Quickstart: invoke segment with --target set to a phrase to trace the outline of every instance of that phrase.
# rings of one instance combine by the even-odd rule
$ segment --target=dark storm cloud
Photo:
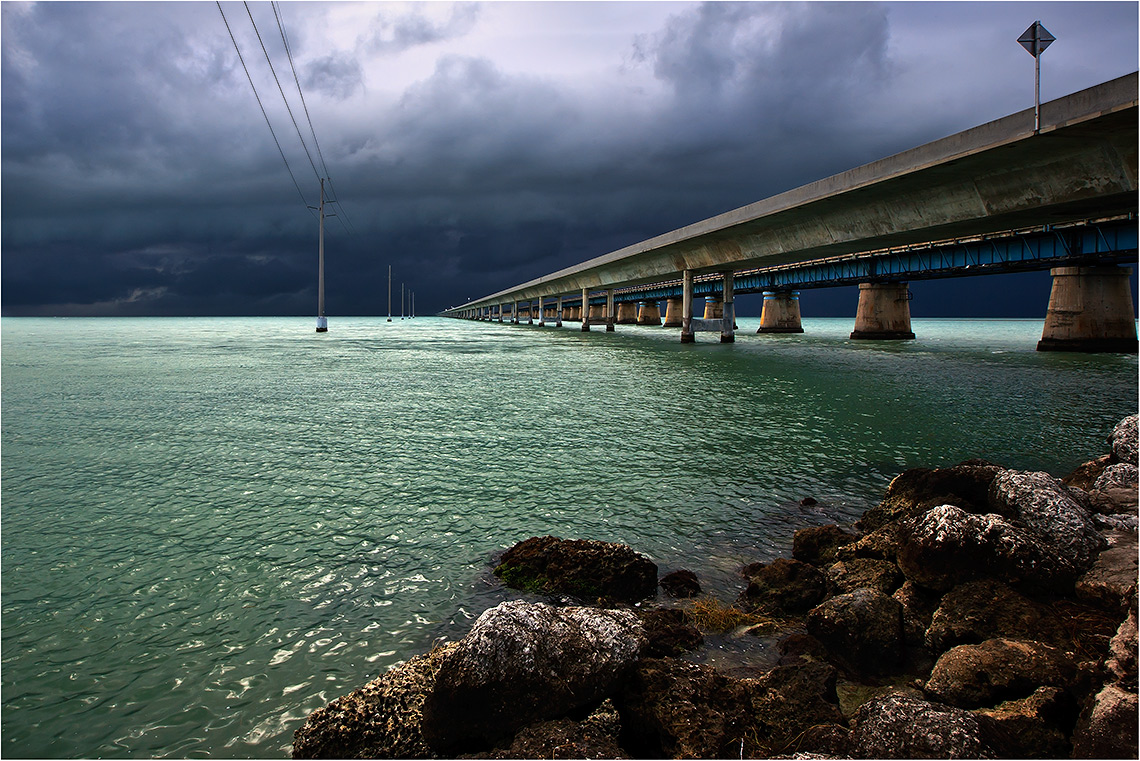
[[[384,312],[388,264],[416,293],[421,312],[457,304],[1021,108],[1026,104],[1006,101],[1006,86],[962,73],[933,98],[927,82],[916,88],[910,35],[945,29],[955,16],[942,6],[900,19],[890,3],[679,3],[665,22],[630,35],[608,68],[581,82],[528,73],[485,55],[451,51],[512,6],[380,6],[350,36],[330,42],[320,36],[333,15],[363,7],[294,3],[281,6],[299,75],[346,218],[328,220],[326,273],[331,314]],[[297,314],[315,309],[316,231],[317,175],[309,165],[241,4],[222,3],[305,201],[286,172],[215,4],[210,3],[4,3],[2,7],[3,313]],[[249,4],[289,98],[293,79],[269,5]],[[430,51],[435,65],[412,83],[391,87],[386,76],[405,56]],[[1028,10],[1014,9],[1002,22],[1002,40]],[[982,32],[996,11],[973,9]],[[981,53],[953,59],[956,65],[980,66]],[[1088,15],[1117,13],[1115,6],[1093,5]],[[298,127],[308,138],[308,125],[296,99]],[[969,52],[968,35],[954,42]],[[1086,73],[1085,87],[1101,79]]]

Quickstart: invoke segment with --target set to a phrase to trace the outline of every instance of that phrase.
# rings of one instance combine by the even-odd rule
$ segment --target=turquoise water
[[[527,536],[545,534],[626,542],[651,556],[663,572],[690,567],[721,598],[736,596],[739,566],[787,553],[796,527],[853,519],[878,499],[890,478],[907,467],[946,465],[972,457],[1060,474],[1105,451],[1104,436],[1120,418],[1137,410],[1137,357],[1035,353],[1041,321],[914,320],[915,342],[850,342],[851,320],[806,320],[803,336],[755,336],[758,320],[741,319],[738,343],[721,346],[710,333],[683,347],[676,330],[622,326],[616,334],[423,318],[388,324],[381,318],[331,318],[329,334],[316,335],[311,318],[171,319],[3,319],[2,325],[2,725],[0,753],[7,757],[284,757],[294,730],[309,712],[446,636],[459,637],[475,614],[509,596],[488,573],[491,555]]]

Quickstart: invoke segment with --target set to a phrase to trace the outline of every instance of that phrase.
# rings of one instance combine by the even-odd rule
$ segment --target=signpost
[[[1035,111],[1034,134],[1038,134],[1040,129],[1040,55],[1056,38],[1045,29],[1038,19],[1017,39],[1020,45],[1035,58]]]

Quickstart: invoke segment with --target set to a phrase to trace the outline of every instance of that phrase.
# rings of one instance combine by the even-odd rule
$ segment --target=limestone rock
[[[696,649],[703,643],[703,635],[693,624],[685,610],[674,608],[661,608],[637,612],[644,628],[647,641],[641,652],[641,657],[674,657]]]
[[[733,755],[744,734],[743,718],[740,713],[741,697],[731,686],[729,680],[710,667],[672,659],[642,659],[637,665],[618,701],[623,721],[624,745],[633,756],[651,758],[721,758]]]
[[[997,578],[1016,588],[1029,591],[1060,592],[1069,591],[1078,571],[1051,546],[1042,541],[1036,534],[1020,528],[996,514],[974,515],[952,505],[942,505],[932,509],[903,526],[898,565],[908,579],[931,589],[945,591],[967,581],[986,576]]]
[[[1076,718],[1077,704],[1066,691],[1057,687],[1040,687],[1029,697],[1018,700],[1004,702],[992,709],[977,711],[993,721],[999,738],[1003,757],[1020,758],[1068,758],[1071,751],[1071,744],[1068,736]]]
[[[796,560],[816,565],[826,566],[834,561],[837,548],[858,539],[858,535],[846,531],[834,524],[802,528],[796,531],[793,536],[793,544],[792,557]]]
[[[837,548],[835,554],[836,560],[847,561],[857,559],[874,559],[895,562],[899,547],[899,537],[900,525],[896,523],[890,523],[860,537],[855,541]]]
[[[741,600],[748,608],[793,613],[806,611],[823,599],[827,590],[825,576],[812,565],[796,560],[780,558],[768,564],[754,564],[748,567],[749,585]]]
[[[920,586],[911,581],[907,581],[891,596],[902,605],[904,636],[904,641],[911,647],[924,646],[927,629],[931,626],[934,613],[938,609],[942,595]]]
[[[977,645],[960,645],[949,650],[939,658],[925,687],[926,694],[946,703],[963,708],[994,706],[1001,702],[1027,697],[1041,686],[1067,687],[1073,680],[1076,672],[1075,665],[1063,651],[1040,643],[998,638],[989,640]]]
[[[1118,463],[1107,466],[1094,483],[1093,490],[1104,490],[1110,488],[1126,488],[1135,489],[1137,484],[1140,471],[1136,466],[1130,463]]]
[[[503,554],[494,572],[507,585],[515,588],[543,592],[561,592],[589,601],[598,600],[633,603],[656,594],[658,567],[647,558],[625,545],[589,540],[564,540],[550,536],[531,538],[517,544]]]
[[[629,757],[619,745],[620,718],[611,700],[607,699],[583,721],[575,721],[567,718],[537,722],[520,730],[508,747],[500,750],[468,756],[474,758],[511,759],[624,759]]]
[[[886,494],[879,505],[867,511],[856,524],[861,531],[870,532],[890,523],[915,517],[930,508],[942,504],[957,504],[971,512],[984,512],[987,504],[987,494],[991,483],[1002,470],[999,466],[974,459],[949,468],[936,469],[918,468],[905,471],[891,481]]]
[[[292,749],[292,758],[430,758],[432,753],[421,732],[423,704],[426,695],[431,691],[440,666],[459,645],[451,643],[424,655],[417,656],[349,694],[336,699],[310,715],[302,726],[295,731]]]
[[[1084,463],[1062,479],[1062,484],[1087,491],[1091,490],[1098,477],[1111,462],[1111,455],[1105,455],[1094,460]]]
[[[1116,685],[1111,684],[1105,686],[1093,699],[1078,721],[1073,734],[1073,758],[1115,758],[1134,759],[1138,757],[1138,701],[1136,693],[1126,691]]]
[[[702,589],[697,576],[691,571],[682,569],[665,575],[660,581],[660,587],[672,598],[689,598],[697,596],[701,593]]]
[[[835,691],[835,669],[824,663],[810,663],[776,668],[757,678],[738,679],[721,674],[711,667],[670,659],[643,659],[621,695],[620,706],[628,749],[634,756],[657,758],[710,758],[771,756],[795,746],[801,750],[811,750],[834,739],[824,732],[807,743],[802,735],[813,726],[839,724],[842,720]]]
[[[872,588],[888,595],[893,594],[902,584],[905,578],[894,563],[883,560],[867,558],[855,558],[847,561],[839,561],[830,566],[827,571],[827,580],[841,593],[847,593],[859,588]]]
[[[636,615],[628,611],[568,607],[558,608],[538,603],[510,601],[484,612],[437,672],[434,688],[424,703],[423,733],[432,749],[443,754],[458,749],[461,743],[488,746],[531,722],[561,717],[572,711],[601,701],[618,689],[646,641],[643,628]]]
[[[890,694],[870,701],[859,708],[854,718],[851,740],[854,757],[885,759],[951,758],[996,758],[997,754],[990,731],[984,725],[985,719],[967,711],[909,696]]]
[[[991,484],[989,496],[991,506],[998,512],[1014,515],[1056,549],[1078,569],[1087,568],[1105,545],[1088,511],[1080,505],[1058,481],[1046,473],[1007,470],[998,475]]]
[[[903,652],[902,607],[896,600],[876,590],[864,588],[830,599],[810,611],[806,622],[808,632],[822,643],[838,664],[853,674],[881,674],[896,671],[901,665]]]
[[[1140,465],[1138,461],[1138,416],[1132,415],[1125,418],[1114,428],[1109,437],[1109,441],[1113,456],[1121,462],[1128,463],[1134,466]]]
[[[965,644],[977,644],[989,639],[1004,637],[1042,642],[1058,647],[1065,647],[1070,644],[1068,636],[1060,620],[1049,608],[1025,597],[999,581],[992,579],[980,579],[960,585],[946,594],[932,618],[925,639],[927,647],[936,656],[955,646]]]
[[[1137,691],[1137,654],[1138,646],[1137,623],[1137,614],[1135,609],[1130,609],[1127,617],[1118,629],[1116,634],[1110,642],[1109,651],[1109,657],[1106,663],[1106,670],[1115,682],[1125,689],[1133,692]]]
[[[1075,588],[1078,598],[1111,610],[1124,610],[1136,594],[1139,573],[1137,535],[1130,532],[1119,532],[1109,537],[1110,547],[1101,552],[1092,566],[1077,582]]]

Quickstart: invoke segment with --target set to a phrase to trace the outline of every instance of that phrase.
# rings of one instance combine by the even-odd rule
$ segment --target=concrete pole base
[[[765,291],[760,326],[756,333],[761,334],[784,334],[803,333],[799,302],[799,295],[797,291]]]
[[[323,316],[316,317],[316,332],[321,333],[328,331],[327,322],[327,318]]]
[[[606,332],[615,332],[615,324],[612,320],[608,320],[606,326]]]
[[[720,339],[720,343],[735,343],[735,336],[732,334],[721,334]]]
[[[756,332],[758,334],[801,334],[805,332],[802,327],[797,328],[791,327],[765,327],[761,326]]]
[[[666,313],[663,320],[663,327],[683,327],[683,322],[682,312],[683,306],[683,298],[668,298],[666,306]]]
[[[855,340],[906,340],[916,338],[911,329],[908,283],[890,282],[886,283],[859,283],[859,298],[854,329],[849,337]]]
[[[646,302],[640,307],[637,323],[639,325],[644,325],[659,326],[662,324],[659,305],[655,302]]]
[[[695,343],[695,334],[682,332],[681,335],[681,343]]]
[[[1042,337],[1037,346],[1037,351],[1062,351],[1096,353],[1138,353],[1136,321],[1129,283],[1130,268],[1114,266],[1094,266],[1090,267],[1065,267],[1052,269],[1053,282]]]

